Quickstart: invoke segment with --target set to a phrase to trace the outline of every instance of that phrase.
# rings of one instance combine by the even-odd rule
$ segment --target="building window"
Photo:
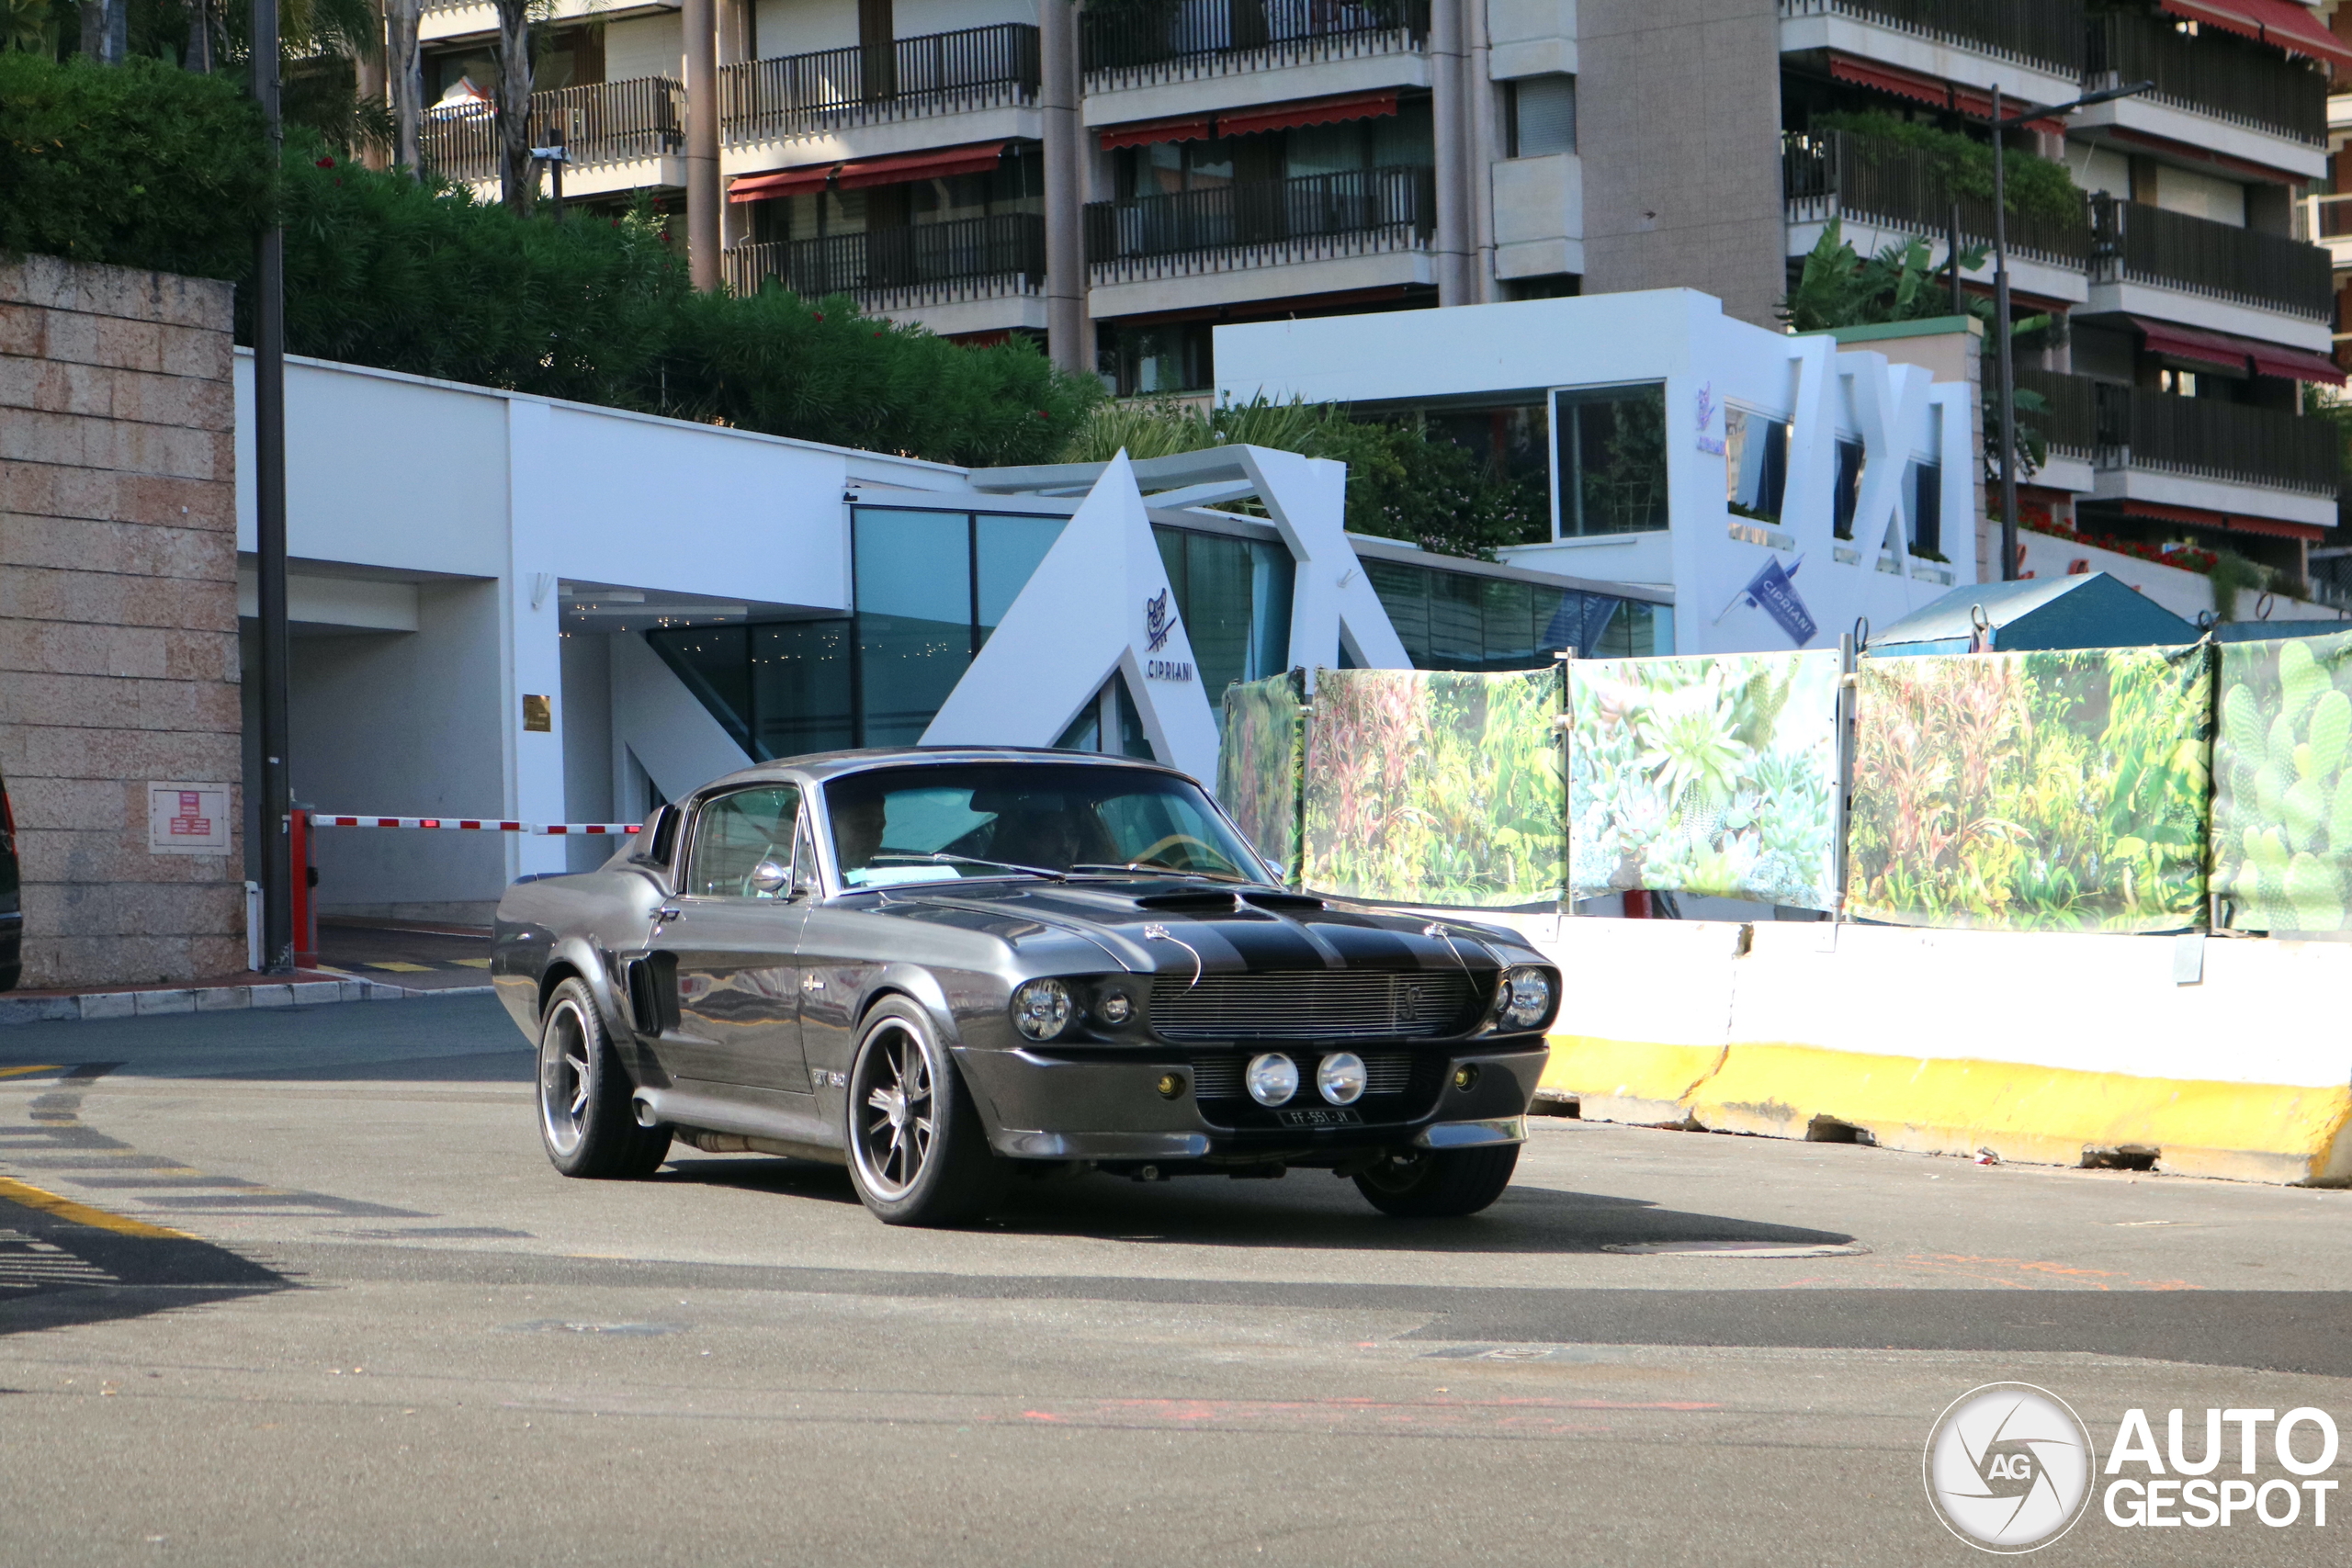
[[[1287,547],[1276,541],[1257,540],[1170,527],[1155,527],[1154,532],[1204,691],[1221,726],[1224,690],[1232,682],[1262,679],[1287,670],[1295,564]]]
[[[1929,462],[1914,462],[1909,473],[1910,554],[1920,558],[1944,560],[1940,544],[1941,464]]]
[[[1671,650],[1670,613],[1645,602],[1558,589],[1529,581],[1431,569],[1387,559],[1366,558],[1362,563],[1413,664],[1417,669],[1486,671],[1543,669],[1559,651],[1573,650],[1582,657],[1645,656]]]
[[[1833,531],[1836,538],[1852,539],[1865,464],[1864,447],[1860,441],[1839,438],[1836,443],[1836,469],[1833,494]]]
[[[1519,79],[1507,84],[1509,143],[1508,155],[1513,158],[1535,157],[1577,151],[1575,75],[1549,74]]]
[[[1127,397],[1204,390],[1213,387],[1213,324],[1205,321],[1149,323],[1105,322],[1098,329],[1098,373],[1115,396]]]
[[[1553,427],[1556,434],[1557,536],[1571,537],[1662,529],[1668,525],[1668,487],[1664,430],[1664,386],[1656,384],[1556,391]]]
[[[1732,515],[1764,522],[1780,521],[1786,485],[1789,423],[1735,406],[1726,410],[1726,502]]]

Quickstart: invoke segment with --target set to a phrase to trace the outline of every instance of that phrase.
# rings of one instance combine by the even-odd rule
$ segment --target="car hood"
[[[1489,974],[1504,964],[1541,960],[1509,933],[1470,924],[1378,910],[1333,899],[1259,887],[1236,888],[1183,880],[1078,882],[1061,883],[968,883],[935,888],[894,888],[875,896],[875,912],[983,931],[1019,944],[1023,937],[1051,931],[1086,939],[1138,973],[1204,974],[1355,968],[1403,971],[1466,969]]]

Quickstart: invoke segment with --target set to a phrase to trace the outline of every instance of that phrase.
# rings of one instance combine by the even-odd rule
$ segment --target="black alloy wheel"
[[[1392,1151],[1376,1167],[1355,1177],[1356,1185],[1367,1201],[1385,1213],[1400,1218],[1461,1217],[1478,1213],[1492,1204],[1509,1185],[1521,1148],[1517,1144],[1464,1149]]]
[[[904,998],[889,997],[877,1003],[865,1021],[850,1075],[846,1137],[853,1184],[868,1209],[886,1224],[938,1226],[967,1223],[984,1216],[1002,1196],[1008,1170],[989,1148],[978,1111],[923,1010]]]
[[[667,1156],[672,1138],[669,1127],[641,1128],[636,1122],[632,1084],[610,1043],[592,993],[582,979],[564,980],[550,997],[543,1020],[538,1056],[538,1129],[551,1162],[565,1176],[590,1179],[641,1179],[657,1171]]]

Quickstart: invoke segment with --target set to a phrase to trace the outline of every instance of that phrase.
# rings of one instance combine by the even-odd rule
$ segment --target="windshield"
[[[836,857],[847,886],[866,887],[1089,868],[1143,867],[1255,883],[1265,880],[1265,870],[1191,781],[1146,770],[1080,764],[1008,762],[970,764],[917,764],[850,775],[824,786]]]

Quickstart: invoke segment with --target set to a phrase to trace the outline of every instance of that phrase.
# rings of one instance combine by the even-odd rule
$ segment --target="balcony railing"
[[[2205,28],[2192,37],[2178,32],[2167,17],[2118,10],[2091,18],[2085,83],[2095,88],[2151,80],[2155,85],[2145,96],[2177,108],[2224,119],[2322,148],[2327,143],[2327,78],[2319,68],[2216,28]]]
[[[2091,462],[2098,446],[2098,423],[2094,390],[2097,384],[2091,378],[2019,366],[2016,369],[2018,391],[2037,394],[2042,400],[2042,409],[2020,415],[2020,420],[2041,431],[2049,456]],[[1991,443],[1997,448],[1997,435]]]
[[[529,118],[529,145],[545,146],[560,140],[573,167],[631,161],[680,151],[684,91],[678,81],[664,77],[648,77],[533,93]],[[452,180],[475,182],[499,177],[499,139],[497,116],[485,106],[481,112],[462,117],[425,118],[421,130],[424,160]]]
[[[1790,223],[1825,222],[1837,217],[1937,239],[1948,234],[1956,199],[1962,243],[1991,243],[1994,209],[1990,197],[1954,193],[1932,160],[1926,153],[1843,130],[1784,135],[1783,189]],[[2043,213],[2011,211],[2006,229],[2010,253],[2060,267],[2081,269],[2090,254],[2091,232],[2084,220],[2063,220]]]
[[[1434,170],[1424,166],[1396,166],[1269,181],[1249,182],[1124,202],[1096,202],[1085,208],[1085,239],[1093,283],[1106,284],[1427,247],[1434,229]]]
[[[2331,257],[2325,249],[2292,239],[2105,196],[2096,196],[2089,201],[2094,234],[2093,280],[2098,282],[2126,281],[2177,289],[2319,321],[2331,319],[2334,303]]]
[[[1086,9],[1080,14],[1081,58],[1087,91],[1098,92],[1258,70],[1419,51],[1426,46],[1430,0],[1166,0],[1160,5]]]
[[[1967,49],[1974,52],[2030,64],[2071,79],[2080,75],[2085,57],[2085,10],[2079,0],[1778,0],[1781,17],[1841,15]]]
[[[807,299],[848,292],[869,310],[886,310],[1037,292],[1042,288],[1045,268],[1045,220],[1035,214],[998,214],[989,217],[797,241],[739,245],[726,252],[727,284],[739,296],[756,292],[771,276]]]
[[[2093,461],[2098,468],[2138,468],[2333,497],[2341,485],[2341,453],[2335,424],[2328,421],[2208,399],[2183,397],[2075,377],[2020,371],[2018,386],[2042,391],[2055,385],[2070,409],[2077,406],[2083,388],[2091,394]]]
[[[1037,27],[1027,24],[1001,24],[899,39],[887,51],[854,47],[729,64],[718,73],[723,136],[731,144],[828,130],[1035,102],[1041,74]]]

